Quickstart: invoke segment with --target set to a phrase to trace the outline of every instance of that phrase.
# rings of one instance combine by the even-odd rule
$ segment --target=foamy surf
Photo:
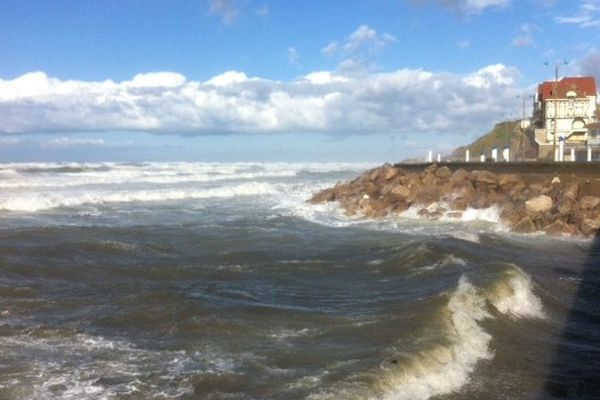
[[[331,166],[240,164],[204,165],[147,163],[143,164],[33,165],[2,170],[0,182],[27,183],[0,189],[0,201],[12,199],[23,208],[40,211],[0,211],[1,241],[0,318],[3,324],[0,340],[0,398],[79,399],[141,398],[330,399],[459,398],[467,400],[490,397],[535,398],[533,385],[542,384],[547,375],[540,369],[549,354],[534,343],[555,343],[569,311],[564,298],[572,299],[585,284],[578,262],[595,249],[588,245],[495,234],[494,210],[479,210],[480,216],[445,220],[393,217],[376,220],[347,217],[335,202],[313,206],[306,201],[314,191],[350,178],[355,172]],[[55,187],[26,185],[59,182]],[[528,320],[553,315],[542,323]]]
[[[158,202],[191,199],[226,198],[242,196],[252,196],[273,194],[277,192],[276,186],[269,183],[251,182],[238,185],[205,189],[201,190],[189,189],[155,190],[88,191],[64,192],[44,192],[33,194],[4,194],[0,196],[0,210],[9,211],[34,212],[64,207],[74,207],[84,205],[93,205],[115,203],[150,202]]]
[[[311,399],[328,400],[338,399],[405,400],[426,400],[436,396],[456,392],[470,382],[470,378],[480,361],[492,359],[495,355],[491,348],[493,337],[481,326],[481,322],[495,317],[490,312],[490,306],[503,315],[512,318],[543,318],[544,314],[540,299],[533,293],[531,278],[516,266],[512,266],[503,273],[501,279],[488,287],[483,288],[473,285],[465,275],[461,276],[456,289],[450,294],[447,304],[439,313],[440,325],[444,327],[444,338],[441,343],[430,345],[423,349],[416,349],[412,352],[391,355],[381,366],[379,370],[368,374],[375,375],[373,385],[369,387],[348,381],[330,390],[314,393]]]
[[[12,349],[27,349],[27,356],[18,361],[25,366],[27,371],[23,378],[30,383],[26,388],[21,388],[19,382],[5,384],[5,389],[17,398],[27,398],[47,400],[58,400],[108,399],[132,396],[136,398],[151,388],[156,394],[151,398],[176,399],[193,394],[193,390],[190,378],[197,374],[208,376],[235,375],[242,365],[253,358],[252,354],[228,354],[216,349],[207,347],[193,352],[160,350],[154,351],[136,347],[126,341],[108,340],[102,337],[80,334],[71,335],[58,332],[44,332],[43,337],[27,336],[4,338],[0,341],[0,347],[9,348],[8,355],[12,356]],[[151,382],[147,381],[147,374],[153,376]],[[57,354],[62,356],[57,362],[54,358]]]

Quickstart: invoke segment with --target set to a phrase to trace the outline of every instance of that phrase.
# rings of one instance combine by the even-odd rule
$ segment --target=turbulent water
[[[310,205],[305,203],[313,192],[354,176],[369,166],[353,164],[161,163],[125,164],[0,164],[0,399],[506,399],[597,398],[600,345],[599,278],[594,275],[600,259],[596,241],[510,234],[497,221],[497,210],[470,210],[459,220],[428,221],[417,218],[410,210],[403,216],[373,222],[346,217],[336,204]]]

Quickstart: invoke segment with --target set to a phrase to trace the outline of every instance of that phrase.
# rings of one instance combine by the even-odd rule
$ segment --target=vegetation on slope
[[[495,125],[493,130],[475,140],[475,141],[468,145],[459,147],[452,153],[452,157],[463,159],[465,155],[465,151],[469,148],[472,160],[478,157],[483,152],[489,159],[493,147],[499,148],[499,158],[503,148],[508,144],[511,150],[511,159],[535,158],[536,151],[532,142],[527,133],[521,131],[519,121],[505,121]]]

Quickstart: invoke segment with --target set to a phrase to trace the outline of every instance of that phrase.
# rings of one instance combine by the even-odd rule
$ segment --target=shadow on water
[[[582,270],[580,284],[569,313],[566,319],[562,334],[559,338],[554,359],[540,399],[600,399],[600,232],[594,239]]]

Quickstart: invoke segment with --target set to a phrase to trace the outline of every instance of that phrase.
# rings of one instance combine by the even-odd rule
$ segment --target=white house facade
[[[535,140],[539,147],[538,158],[552,158],[555,147],[562,139],[566,148],[582,148],[587,145],[588,137],[588,125],[597,122],[597,90],[595,81],[593,77],[566,77],[557,82],[551,81],[544,82],[539,85],[535,103],[533,120]]]

